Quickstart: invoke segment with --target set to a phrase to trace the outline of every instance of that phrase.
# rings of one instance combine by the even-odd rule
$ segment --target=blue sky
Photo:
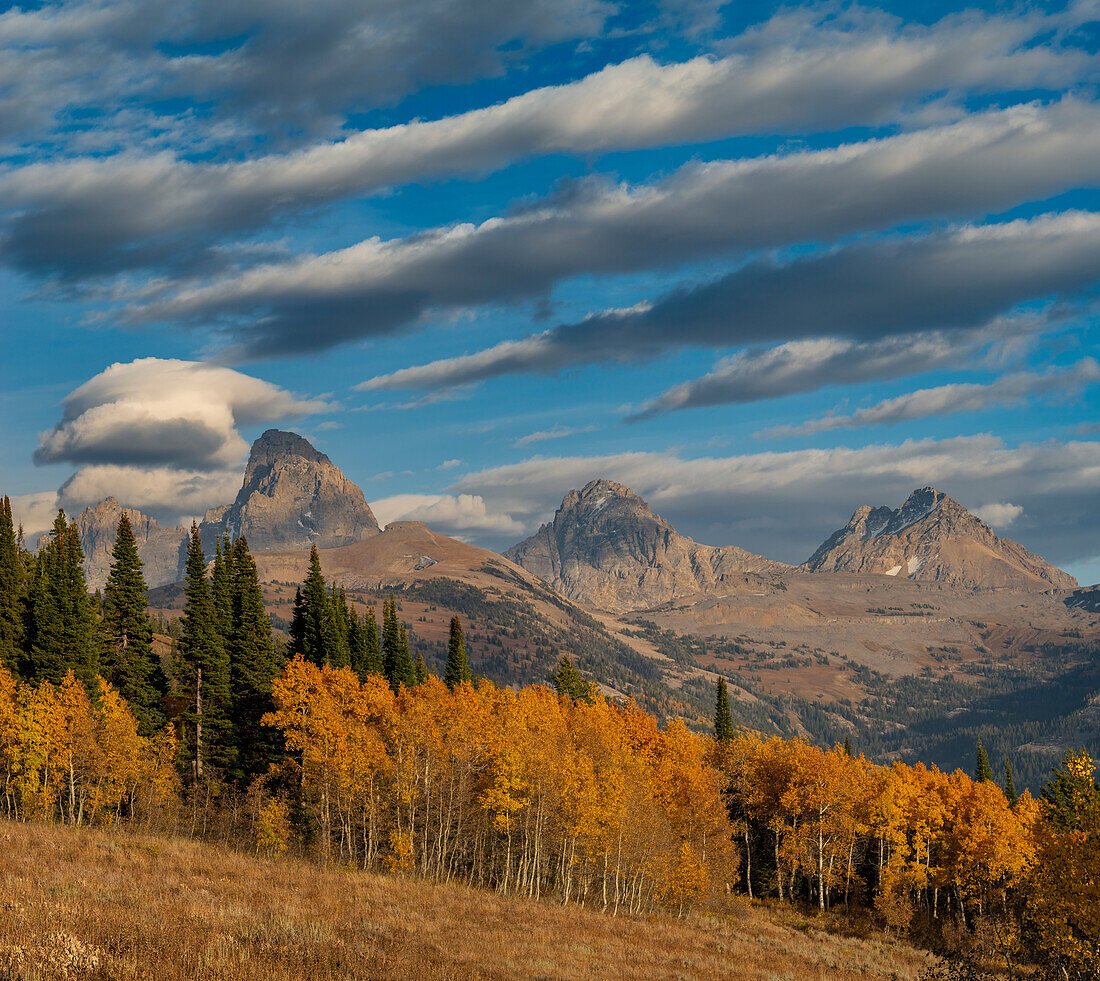
[[[1090,583],[1100,578],[1100,443],[1094,295],[1100,272],[1100,107],[1096,98],[1100,4],[725,4],[694,0],[623,4],[602,0],[417,0],[404,4],[335,0],[306,4],[77,0],[7,9],[0,17],[0,396],[2,485],[30,530],[43,525],[54,506],[78,509],[110,494],[165,521],[182,521],[234,496],[248,442],[270,425],[305,433],[361,485],[383,521],[409,516],[493,548],[505,548],[549,518],[565,491],[599,475],[625,481],[692,537],[800,562],[861,503],[898,505],[913,488],[934,483],[1011,536]]]

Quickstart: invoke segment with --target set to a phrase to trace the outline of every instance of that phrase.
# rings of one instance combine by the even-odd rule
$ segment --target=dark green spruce
[[[186,565],[185,600],[176,652],[174,676],[177,697],[182,701],[180,763],[193,783],[202,783],[210,774],[210,770],[226,770],[230,757],[230,683],[228,658],[218,624],[211,587],[205,575],[206,561],[197,526],[193,522]]]
[[[152,624],[149,617],[143,568],[128,516],[124,511],[119,520],[110,571],[104,587],[102,604],[105,641],[103,664],[106,677],[130,705],[143,735],[149,735],[164,726],[163,698],[166,692],[166,682],[159,660],[154,654],[152,642]]]
[[[733,730],[731,713],[726,681],[724,677],[719,677],[716,686],[716,701],[714,719],[714,738],[720,742],[729,742],[733,736]]]
[[[28,580],[18,537],[15,530],[10,499],[5,495],[0,502],[0,664],[14,674],[18,671],[24,637],[24,609],[27,599]]]
[[[459,617],[457,615],[451,618],[447,660],[444,675],[444,681],[448,687],[453,690],[455,686],[471,681],[471,674],[468,661],[463,633]]]
[[[48,539],[36,561],[25,621],[26,654],[21,667],[22,675],[31,680],[46,680],[57,684],[70,669],[94,695],[99,671],[102,640],[94,602],[88,593],[83,571],[83,554],[77,527],[67,521],[64,511],[59,511]]]
[[[266,712],[273,711],[272,686],[279,669],[275,654],[270,621],[266,612],[255,562],[248,549],[247,541],[242,537],[234,545],[230,556],[233,579],[231,586],[231,623],[228,647],[232,710],[231,717],[233,752],[229,771],[231,778],[243,786],[262,773],[280,757],[281,743],[278,733],[260,722]]]
[[[993,782],[993,772],[985,749],[980,740],[977,744],[975,774],[974,778],[976,782]]]

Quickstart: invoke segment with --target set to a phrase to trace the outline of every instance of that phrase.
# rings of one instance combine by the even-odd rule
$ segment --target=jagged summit
[[[253,550],[284,550],[316,545],[323,548],[341,547],[379,533],[379,526],[361,490],[323,453],[298,434],[269,428],[252,445],[241,489],[232,505],[209,510],[201,526],[204,542],[210,545],[225,530],[233,537],[242,536],[247,538]]]
[[[914,490],[899,508],[859,506],[846,526],[837,531],[802,565],[811,572],[846,572],[873,573],[971,588],[1010,588],[1032,590],[1069,589],[1077,587],[1077,581],[1013,540],[997,536],[988,525],[948,495],[930,486]]]
[[[569,490],[551,522],[542,526],[536,534],[505,552],[506,557],[535,575],[572,600],[594,608],[615,612],[652,608],[675,599],[743,584],[746,576],[775,573],[788,567],[732,546],[721,548],[703,545],[679,534],[665,519],[654,513],[643,499],[626,486],[607,479],[595,479],[579,490]]]

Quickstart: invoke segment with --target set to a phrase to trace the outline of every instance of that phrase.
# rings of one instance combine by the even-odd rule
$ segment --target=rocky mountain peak
[[[85,576],[90,589],[102,588],[109,574],[113,559],[114,543],[120,518],[124,512],[129,519],[143,565],[146,582],[150,587],[176,581],[180,559],[181,545],[186,539],[186,530],[181,527],[161,527],[156,520],[133,508],[124,507],[113,496],[85,509],[75,518],[85,556]]]
[[[322,548],[341,547],[379,533],[379,526],[361,490],[323,453],[298,434],[271,429],[265,432],[252,446],[241,489],[232,506],[210,510],[202,526],[203,540],[211,549],[216,538],[226,531],[232,537],[245,536],[254,550],[286,550],[316,545]]]
[[[1076,587],[1076,581],[1015,541],[996,535],[991,528],[954,499],[930,485],[914,490],[899,508],[859,506],[846,526],[829,537],[803,565],[811,572],[860,572],[941,583],[969,588],[1009,588],[1035,590],[1066,589]]]
[[[605,479],[598,479],[566,494],[552,521],[542,526],[532,537],[508,550],[504,555],[573,600],[593,608],[617,612],[648,609],[676,599],[705,592],[732,588],[751,576],[774,572],[787,567],[731,546],[723,548],[702,545],[678,533],[668,521],[653,512],[647,503],[627,486]]]

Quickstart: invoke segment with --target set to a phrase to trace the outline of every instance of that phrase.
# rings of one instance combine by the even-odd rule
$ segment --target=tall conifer
[[[17,672],[24,638],[24,608],[27,596],[27,576],[13,521],[13,516],[9,498],[5,495],[0,502],[0,664],[13,673]]]
[[[193,782],[200,782],[207,776],[210,767],[223,768],[229,757],[227,736],[230,692],[228,659],[218,627],[212,592],[205,575],[206,561],[197,525],[193,523],[187,556],[185,590],[186,600],[181,621],[181,633],[178,641],[175,677],[177,692],[184,702],[180,760],[187,765]]]
[[[993,774],[987,754],[979,738],[977,744],[975,774],[974,778],[976,782],[993,782]]]
[[[362,628],[365,644],[365,650],[363,662],[363,670],[366,675],[377,675],[384,676],[385,671],[378,625],[373,608],[368,609],[362,621]]]
[[[92,694],[100,668],[101,633],[93,601],[88,593],[83,571],[83,554],[78,531],[60,509],[46,544],[37,560],[25,624],[27,653],[23,665],[23,673],[27,678],[60,683],[67,671],[72,670]]]
[[[330,599],[330,615],[326,630],[326,651],[328,663],[334,667],[349,667],[351,663],[351,656],[349,640],[350,622],[350,614],[347,604],[345,591],[333,582]]]
[[[141,561],[128,516],[124,511],[120,516],[113,553],[113,560],[103,593],[104,630],[106,637],[104,664],[107,678],[126,700],[138,721],[143,735],[149,735],[163,727],[164,721],[162,705],[166,684],[159,659],[155,657],[152,644],[152,624],[148,616],[146,590]]]
[[[331,625],[332,617],[330,597],[326,589],[316,545],[311,547],[309,570],[302,589],[302,626],[301,655],[318,666],[322,666],[328,662],[327,644],[331,641]]]
[[[1006,760],[1005,767],[1005,772],[1004,793],[1010,807],[1014,808],[1018,800],[1018,795],[1014,783],[1013,774],[1010,761]]]
[[[451,619],[447,661],[444,676],[444,681],[451,690],[460,683],[471,681],[471,676],[460,619],[457,615]]]
[[[714,719],[714,738],[720,742],[729,742],[733,736],[733,731],[731,713],[726,682],[724,677],[719,677],[716,686],[716,703]]]
[[[264,714],[273,711],[272,684],[278,672],[269,617],[266,612],[255,562],[249,551],[246,539],[242,537],[233,546],[230,565],[233,571],[231,623],[228,654],[232,700],[233,754],[230,769],[231,776],[243,785],[266,770],[278,757],[280,743],[277,732],[261,723]]]
[[[234,579],[233,558],[233,547],[226,532],[216,543],[214,561],[211,574],[210,584],[211,596],[215,614],[215,621],[217,632],[222,639],[223,645],[227,646],[232,627]]]

